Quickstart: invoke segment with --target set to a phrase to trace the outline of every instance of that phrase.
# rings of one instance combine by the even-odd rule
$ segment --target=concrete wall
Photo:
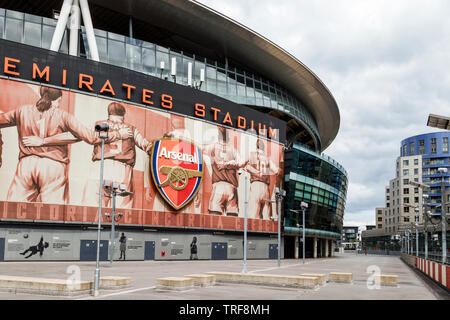
[[[127,229],[116,229],[114,255],[117,260],[120,255],[120,246],[119,239],[123,231],[127,239],[126,260],[144,260],[145,248],[145,241],[154,241],[155,247],[155,260],[184,260],[190,258],[190,244],[194,236],[197,237],[198,259],[211,259],[212,247],[213,242],[225,243],[227,247],[227,259],[243,259],[243,234],[229,234],[225,233],[217,234],[200,231],[198,233],[192,232],[170,231],[150,231]],[[49,260],[57,260],[76,261],[80,260],[80,246],[81,240],[97,240],[97,229],[91,229],[52,227],[26,227],[1,225],[0,230],[0,238],[4,238],[4,261]],[[267,235],[252,235],[248,234],[248,250],[247,255],[248,259],[269,259],[269,244],[277,244],[277,237]],[[19,254],[33,246],[37,246],[42,236],[44,243],[48,242],[48,247],[44,249],[42,256],[38,253],[26,258],[30,251],[24,255]],[[110,229],[101,230],[101,240],[107,240],[109,247]],[[281,252],[283,258],[283,238]],[[110,254],[108,249],[108,260]]]

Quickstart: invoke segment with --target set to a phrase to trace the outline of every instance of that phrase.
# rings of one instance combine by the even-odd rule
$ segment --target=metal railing
[[[360,249],[356,252],[359,254],[381,255],[383,255],[400,256],[401,252],[402,251],[388,250],[375,250],[371,249],[363,250],[365,249]]]

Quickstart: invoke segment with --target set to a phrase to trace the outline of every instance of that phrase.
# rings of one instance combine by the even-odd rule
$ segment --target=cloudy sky
[[[336,100],[341,114],[341,123],[338,135],[330,147],[323,152],[332,157],[345,167],[349,175],[349,185],[344,225],[363,225],[375,223],[374,212],[376,206],[384,206],[384,186],[395,176],[394,165],[400,149],[400,141],[409,136],[438,131],[425,125],[429,113],[450,115],[450,1],[446,0],[397,0],[393,1],[373,0],[313,0],[199,0],[204,4],[239,22],[280,46],[310,68],[327,86]]]

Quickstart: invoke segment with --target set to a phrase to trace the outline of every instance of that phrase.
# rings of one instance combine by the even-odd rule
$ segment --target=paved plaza
[[[69,297],[0,292],[0,300],[54,299],[63,300],[89,299],[122,300],[286,300],[431,300],[447,299],[448,295],[437,290],[396,256],[357,255],[353,253],[343,253],[330,258],[316,259],[307,259],[304,265],[301,260],[291,259],[281,261],[281,268],[277,267],[277,260],[249,260],[247,264],[247,272],[283,275],[298,275],[306,273],[353,272],[353,283],[337,283],[329,282],[317,289],[304,289],[237,283],[218,283],[210,287],[196,287],[183,291],[163,291],[156,288],[157,278],[202,273],[210,271],[219,271],[242,272],[243,260],[173,261],[115,261],[112,268],[108,262],[100,262],[100,276],[120,276],[132,278],[132,286],[123,289],[113,290],[100,290],[100,294],[97,298],[90,295]],[[0,275],[66,279],[78,272],[82,280],[93,280],[95,266],[95,262],[1,262],[0,267]],[[367,282],[373,270],[377,270],[383,274],[398,275],[398,283],[396,287],[383,286],[371,289],[372,283]]]

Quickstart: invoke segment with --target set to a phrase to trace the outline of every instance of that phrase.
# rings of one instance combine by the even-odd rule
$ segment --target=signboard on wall
[[[0,75],[7,77],[38,82],[71,90],[75,90],[104,97],[117,99],[155,109],[173,112],[212,122],[216,124],[251,132],[251,133],[283,143],[287,140],[285,135],[286,127],[285,122],[277,118],[240,105],[212,94],[124,68],[55,52],[10,41],[0,39]]]
[[[268,129],[265,136],[227,127],[218,121],[205,122],[208,117],[188,117],[173,113],[178,102],[187,115],[188,106],[197,105],[215,96],[145,76],[150,84],[172,91],[172,109],[143,107],[129,103],[60,88],[23,82],[19,78],[27,74],[27,65],[33,70],[36,78],[49,78],[49,82],[62,80],[43,67],[56,65],[61,69],[72,67],[76,70],[89,70],[100,75],[112,74],[109,66],[71,57],[24,46],[28,51],[21,50],[14,52],[18,61],[3,59],[3,71],[19,73],[14,79],[0,79],[0,138],[2,142],[0,174],[0,219],[39,221],[62,221],[74,223],[96,223],[98,218],[98,198],[101,142],[93,128],[98,122],[108,122],[110,129],[105,145],[104,179],[125,184],[133,194],[117,198],[116,208],[124,216],[117,224],[147,226],[167,226],[189,228],[243,230],[245,181],[247,179],[249,231],[277,232],[277,210],[275,201],[274,188],[281,186],[283,174],[283,145],[274,139],[267,139]],[[195,147],[193,153],[184,152],[180,149],[158,148],[157,155],[171,157],[173,151],[177,161],[168,169],[157,168],[160,178],[156,184],[152,177],[152,151],[160,141],[174,141],[178,147],[182,142]],[[157,188],[171,188],[170,169],[179,167],[184,169],[171,173],[182,177],[172,186],[181,187],[186,181],[187,198],[166,197],[176,205],[169,204]],[[240,113],[271,125],[285,131],[283,122],[239,105]],[[231,114],[235,108],[231,102],[219,99],[215,102],[224,102],[222,109]],[[111,213],[111,198],[103,197],[103,213]],[[64,250],[66,241],[55,242],[55,249]],[[179,162],[185,160],[197,167],[182,167]],[[133,78],[136,88],[142,74],[134,73],[140,75]],[[0,46],[0,53],[11,58],[10,52],[6,55],[5,48]],[[83,69],[86,64],[96,64],[97,68]],[[33,69],[33,63],[42,63],[38,69]],[[30,59],[29,54],[37,54],[37,59]],[[69,87],[69,81],[66,77],[65,86]],[[118,68],[119,72],[132,72]],[[47,61],[41,57],[47,53]],[[179,172],[187,172],[185,177]]]

